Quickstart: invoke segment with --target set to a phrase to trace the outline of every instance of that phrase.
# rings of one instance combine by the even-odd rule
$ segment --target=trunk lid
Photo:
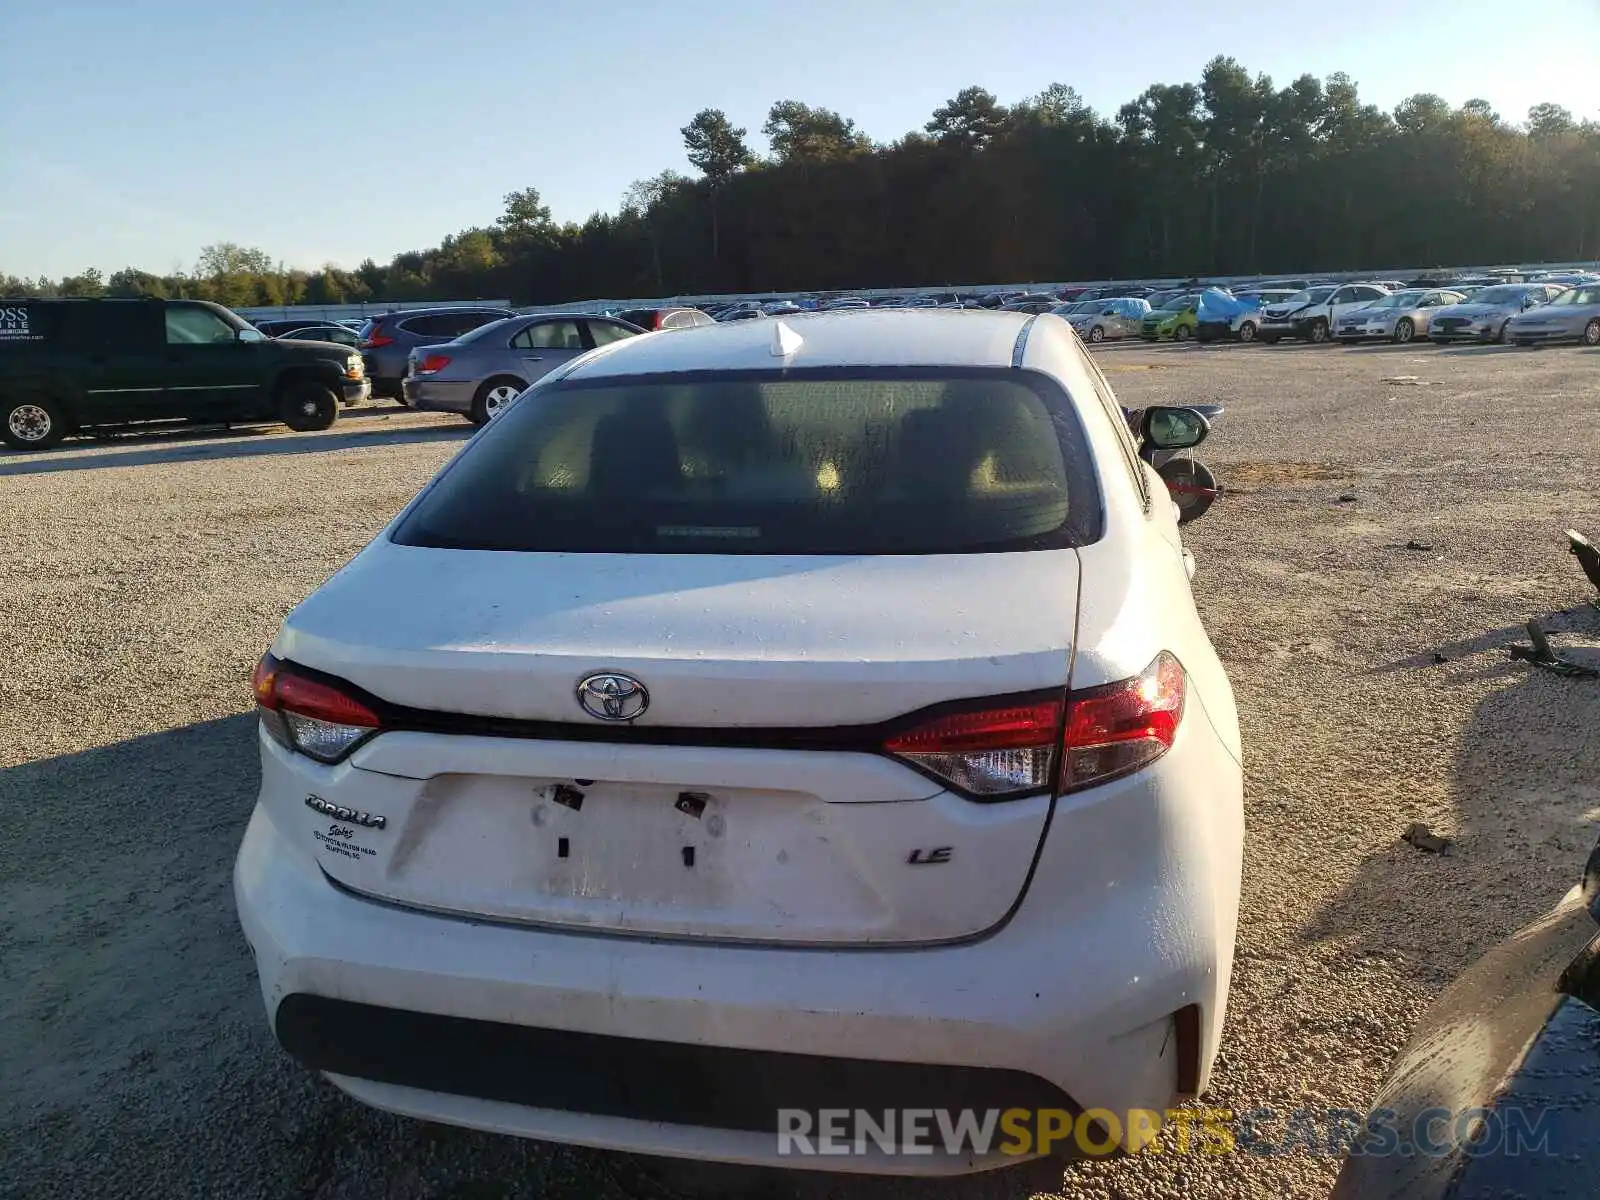
[[[362,747],[319,793],[330,803],[386,817],[385,830],[360,832],[361,852],[331,848],[325,820],[301,808],[325,871],[350,887],[402,903],[475,915],[641,934],[814,944],[927,942],[970,936],[998,923],[1021,895],[1051,808],[1048,795],[989,803],[968,799],[857,738],[858,729],[945,702],[1066,687],[1078,595],[1077,551],[852,557],[507,553],[406,547],[379,540],[291,615],[273,651],[282,658],[338,676],[393,704],[432,712],[555,724],[507,737],[494,727],[386,732]],[[626,673],[648,688],[649,706],[629,724],[615,726],[586,714],[575,692],[580,679],[596,671]],[[847,735],[842,746],[815,735],[832,730]]]

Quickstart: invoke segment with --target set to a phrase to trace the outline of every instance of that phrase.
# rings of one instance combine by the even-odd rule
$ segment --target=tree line
[[[194,297],[236,306],[504,297],[525,305],[584,299],[1024,281],[1245,274],[1600,258],[1600,124],[1545,103],[1514,122],[1476,98],[1454,108],[1436,94],[1415,94],[1388,113],[1362,101],[1350,77],[1303,75],[1284,86],[1220,56],[1192,83],[1153,85],[1107,118],[1063,83],[1009,106],[981,87],[967,87],[934,111],[924,128],[878,145],[840,113],[789,99],[776,102],[762,128],[771,152],[759,157],[723,112],[698,112],[681,131],[694,178],[670,169],[632,184],[615,212],[558,224],[534,187],[511,193],[494,223],[449,234],[438,245],[353,269],[288,270],[261,251],[226,243],[205,248],[193,272],[158,275],[133,268],[47,280],[0,275],[0,293]]]

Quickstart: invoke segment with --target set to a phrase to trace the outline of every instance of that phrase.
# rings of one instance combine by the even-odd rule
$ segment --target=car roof
[[[1019,335],[1034,317],[1028,313],[988,310],[900,309],[896,308],[797,314],[758,322],[737,322],[671,332],[670,336],[651,335],[611,344],[603,353],[585,361],[570,377],[583,379],[664,372],[795,369],[862,366],[1010,367]],[[783,326],[800,337],[800,346],[781,358],[771,352]]]

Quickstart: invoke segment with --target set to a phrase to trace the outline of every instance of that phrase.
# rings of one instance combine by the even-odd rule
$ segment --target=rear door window
[[[432,314],[424,316],[413,317],[402,321],[398,327],[420,337],[440,337],[449,338],[476,326],[479,322],[463,328],[460,314]]]
[[[399,544],[488,550],[632,553],[811,554],[959,553],[1053,548],[1084,544],[1100,537],[1101,507],[1088,445],[1072,403],[1054,382],[1031,372],[900,368],[877,371],[727,372],[557,382],[536,388],[487,428],[421,499],[394,535]]]
[[[625,340],[636,335],[634,331],[616,323],[591,319],[586,322],[594,346],[603,346],[616,341]],[[668,322],[664,322],[664,328],[674,328],[685,327],[690,323],[686,321],[672,322],[673,318],[669,317]],[[672,314],[676,318],[682,314]]]
[[[513,338],[511,344],[512,348],[528,350],[548,349],[584,350],[582,336],[575,321],[569,320],[539,321],[527,327]]]
[[[167,341],[163,304],[144,301],[117,302],[116,301],[61,305],[60,336],[65,344],[89,348],[129,350],[160,345]]]

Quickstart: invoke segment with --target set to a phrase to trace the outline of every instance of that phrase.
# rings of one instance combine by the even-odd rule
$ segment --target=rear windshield
[[[902,368],[891,371],[720,372],[550,383],[532,390],[475,438],[406,517],[393,537],[401,545],[505,551],[831,555],[1008,551],[1082,545],[1100,537],[1101,505],[1086,439],[1071,402],[1048,378],[1018,371],[918,371]]]

